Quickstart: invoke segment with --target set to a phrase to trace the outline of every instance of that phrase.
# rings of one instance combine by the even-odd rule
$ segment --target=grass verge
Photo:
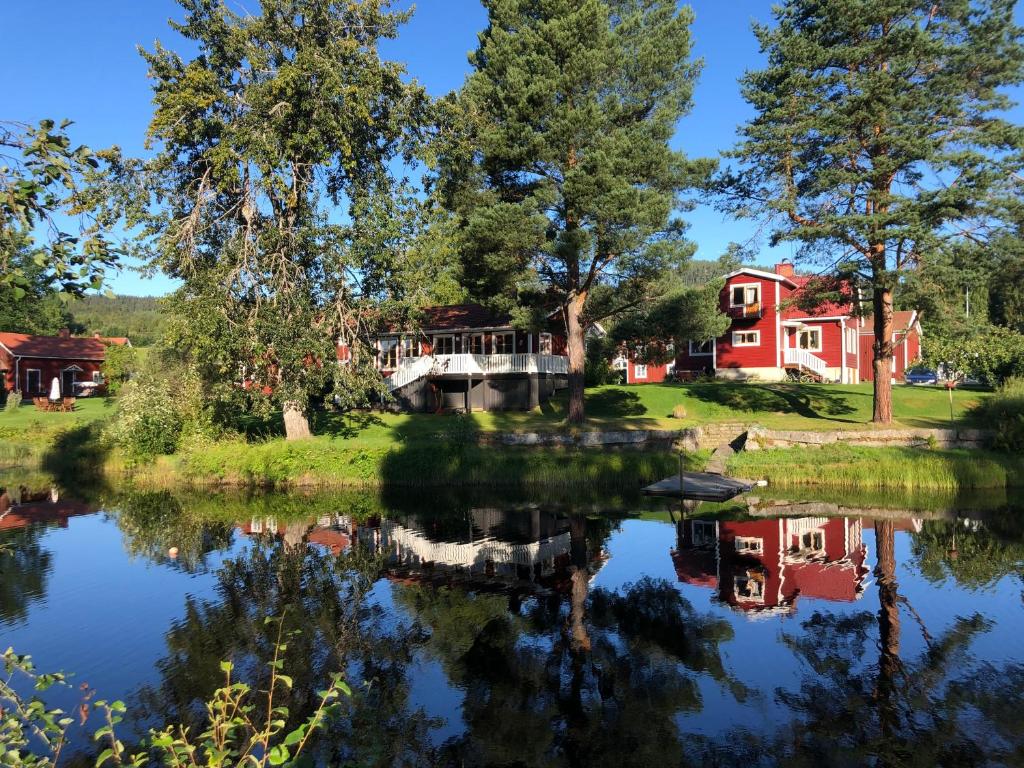
[[[917,490],[959,492],[975,489],[1007,488],[1024,485],[1024,457],[978,450],[929,450],[913,448],[867,447],[844,445],[830,445],[820,448],[799,448],[738,453],[729,460],[728,471],[734,476],[768,480],[771,487],[804,487]]]

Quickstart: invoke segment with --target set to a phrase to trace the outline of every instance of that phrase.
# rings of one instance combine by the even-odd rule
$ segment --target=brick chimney
[[[61,328],[58,333],[59,338],[70,338],[70,328]]]
[[[775,265],[775,273],[784,277],[791,278],[795,276],[795,269],[793,263],[787,259],[784,259],[783,261]]]

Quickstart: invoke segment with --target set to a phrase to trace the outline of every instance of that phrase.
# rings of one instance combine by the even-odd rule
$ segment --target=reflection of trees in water
[[[1016,664],[998,668],[988,664],[976,669],[969,648],[975,638],[991,627],[979,614],[959,618],[939,637],[929,635],[907,600],[900,593],[896,579],[895,534],[893,522],[875,522],[878,562],[875,573],[880,609],[874,617],[866,611],[851,615],[815,614],[801,624],[801,634],[784,634],[784,641],[810,671],[796,691],[778,689],[775,699],[792,712],[793,720],[773,734],[735,733],[728,744],[703,742],[703,756],[723,765],[779,764],[803,765],[966,766],[1020,762],[1024,743],[1018,688],[1024,679],[1024,667]],[[902,632],[921,631],[926,641],[926,651],[909,660],[901,654]],[[872,643],[872,630],[877,627],[877,644]]]
[[[4,623],[22,621],[26,618],[29,605],[45,596],[49,575],[51,570],[52,554],[41,547],[40,539],[47,528],[45,523],[3,532],[0,536],[0,618]]]
[[[131,491],[119,495],[116,501],[117,523],[124,537],[125,546],[130,555],[145,558],[158,563],[168,563],[171,559],[168,553],[172,548],[176,549],[176,561],[181,567],[190,572],[205,570],[207,554],[227,548],[232,541],[233,525],[230,521],[212,519],[206,515],[195,515],[187,504],[183,504],[179,496],[168,491]]]
[[[717,644],[732,637],[728,622],[697,613],[669,582],[647,578],[620,593],[597,589],[590,595],[584,616],[577,615],[576,600],[555,595],[525,602],[522,615],[510,612],[506,599],[493,595],[409,587],[399,590],[397,598],[431,634],[425,648],[440,661],[450,679],[466,691],[462,710],[467,732],[443,746],[441,762],[446,765],[644,765],[679,764],[685,759],[675,715],[701,710],[701,695],[690,672],[706,672],[729,683]],[[578,578],[570,589],[578,591]]]
[[[1013,575],[1024,582],[1024,517],[1019,510],[1008,510],[988,515],[983,520],[925,521],[920,532],[912,534],[911,545],[917,568],[924,577],[935,582],[942,582],[951,577],[961,586],[973,589],[990,587],[1002,578]]]
[[[400,627],[387,628],[383,609],[369,600],[369,593],[380,572],[380,561],[359,551],[338,558],[306,546],[301,538],[309,526],[292,523],[282,542],[267,546],[257,544],[219,569],[216,600],[188,599],[185,616],[167,632],[168,655],[157,663],[163,682],[157,687],[143,689],[138,696],[145,714],[157,720],[191,722],[198,714],[196,708],[222,680],[219,661],[233,659],[242,675],[263,685],[278,636],[278,622],[266,622],[266,617],[279,616],[287,647],[283,655],[285,672],[293,678],[293,687],[285,703],[294,722],[309,714],[331,673],[342,669],[353,684],[354,696],[344,716],[335,721],[319,741],[319,760],[334,765],[358,756],[361,765],[425,765],[427,721],[421,714],[408,711],[408,666],[415,637]]]

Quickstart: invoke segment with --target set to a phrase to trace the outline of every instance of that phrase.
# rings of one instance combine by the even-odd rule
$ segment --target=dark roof
[[[52,359],[85,360],[101,361],[105,359],[106,345],[100,340],[93,338],[63,337],[57,336],[40,336],[12,333],[0,333],[0,343],[16,357],[26,357]]]
[[[479,304],[467,303],[455,305],[427,307],[421,310],[423,316],[421,327],[424,331],[450,330],[474,328],[510,327],[511,317],[506,313],[496,312]]]

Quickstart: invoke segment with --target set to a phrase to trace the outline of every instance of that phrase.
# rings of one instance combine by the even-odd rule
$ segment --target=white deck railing
[[[825,361],[804,349],[794,348],[786,348],[784,352],[785,363],[789,365],[797,365],[812,372],[821,378],[825,378],[826,365]]]
[[[532,353],[482,355],[472,354],[459,354],[428,356],[405,359],[397,370],[385,379],[390,392],[427,375],[469,375],[527,373],[568,374],[568,358],[564,356],[548,355]]]

